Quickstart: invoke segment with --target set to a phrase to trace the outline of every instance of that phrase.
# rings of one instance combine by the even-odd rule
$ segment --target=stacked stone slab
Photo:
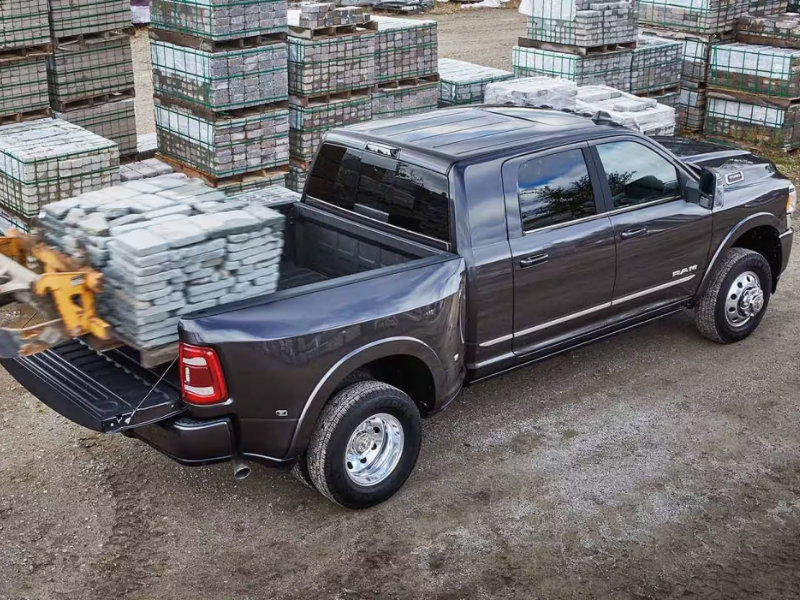
[[[50,35],[48,15],[48,0],[4,0],[0,6],[0,52],[14,49],[27,48],[50,44]]]
[[[44,205],[87,192],[104,188],[119,182],[119,156],[116,144],[74,124],[54,119],[44,119],[36,121],[9,125],[0,128],[0,205],[22,218],[35,217]]]
[[[376,57],[376,37],[377,25],[362,7],[337,7],[332,3],[302,4],[300,10],[289,11],[289,56],[290,166],[288,184],[293,190],[301,190],[313,156],[329,129],[372,119],[372,93],[377,80]]]
[[[513,61],[514,73],[516,77],[548,76],[562,78],[574,81],[580,85],[607,85],[623,91],[629,91],[631,87],[632,50],[626,49],[595,53],[577,54],[571,52],[532,47],[515,46],[513,50]]]
[[[633,51],[631,70],[631,91],[638,95],[663,95],[667,93],[677,93],[680,86],[684,47],[680,41],[652,36],[641,35],[638,39],[637,46]]]
[[[764,144],[788,151],[800,148],[800,103],[788,101],[778,97],[751,95],[721,90],[709,89],[705,119],[704,132],[709,137]]]
[[[533,0],[532,13],[529,17],[527,39],[538,42],[562,45],[578,48],[594,48],[612,45],[635,45],[638,30],[636,1],[630,0],[622,0],[611,2],[589,2],[585,0]]]
[[[378,85],[373,97],[373,119],[379,119],[421,113],[436,109],[438,102],[438,35],[436,22],[428,20],[423,21],[381,16],[375,16],[374,20],[378,26],[376,41],[376,80]]]
[[[738,20],[736,38],[740,42],[751,44],[761,44],[778,47],[800,48],[800,13],[787,13],[779,16],[763,17],[749,15]]]
[[[196,171],[209,183],[219,187],[238,186],[246,179],[249,187],[266,186],[277,180],[284,180],[289,161],[287,45],[286,41],[287,21],[285,1],[260,0],[238,3],[214,0],[155,0],[152,5],[151,52],[155,98],[155,112],[159,154],[176,167]]]
[[[715,45],[712,50],[711,68],[709,82],[711,87],[762,95],[800,99],[800,49],[784,48],[761,45],[737,43]]]
[[[98,193],[91,193],[47,206],[43,212],[42,223],[48,241],[70,254],[85,251],[91,265],[103,273],[105,288],[97,303],[100,316],[109,321],[118,337],[136,348],[150,350],[174,343],[178,340],[177,323],[182,316],[191,312],[271,293],[277,289],[283,245],[284,217],[271,207],[287,203],[287,190],[259,192],[230,197],[182,174],[174,174],[124,184]]]
[[[439,89],[439,106],[443,107],[484,103],[485,90],[490,83],[514,79],[514,73],[454,59],[439,59],[440,80]]]
[[[642,25],[670,30],[688,32],[707,35],[725,33],[734,30],[737,20],[748,12],[751,0],[639,0],[639,20]]]

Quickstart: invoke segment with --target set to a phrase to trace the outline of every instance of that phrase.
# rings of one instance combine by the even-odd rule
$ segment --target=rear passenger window
[[[578,149],[567,151],[529,160],[520,167],[518,175],[518,194],[524,232],[595,215],[597,210],[590,176],[582,151]]]
[[[308,194],[313,197],[338,206],[344,205],[348,203],[352,204],[357,189],[360,165],[360,153],[351,149],[326,143],[321,149],[309,177]]]
[[[596,147],[608,180],[615,208],[624,208],[659,200],[677,197],[682,195],[676,168],[667,160],[642,144],[628,141],[621,141],[601,144]]]

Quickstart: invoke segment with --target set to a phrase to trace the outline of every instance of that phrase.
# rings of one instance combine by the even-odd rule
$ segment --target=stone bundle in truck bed
[[[534,41],[585,48],[608,45],[632,43],[636,41],[638,30],[636,1],[631,0],[621,0],[610,2],[586,2],[582,0],[577,4],[572,0],[562,0],[558,3],[551,0],[534,0],[533,16],[529,16],[527,38]]]
[[[631,91],[631,81],[632,50],[627,49],[601,53],[580,55],[554,50],[514,46],[512,58],[514,73],[517,77],[548,76],[571,80],[581,85],[590,84],[607,85],[623,91]]]
[[[463,61],[448,59],[440,59],[439,63],[440,79],[440,89],[439,102],[440,106],[449,106],[475,104],[484,102],[485,89],[490,83],[514,79],[514,74],[503,70],[483,66]]]
[[[800,49],[783,48],[737,43],[714,45],[712,52],[709,85],[716,88],[722,88],[750,93],[791,98],[800,98]]]
[[[4,0],[0,5],[0,50],[4,50],[29,47],[47,44],[50,42],[50,32],[48,16],[48,0]]]
[[[750,0],[639,0],[639,22],[644,25],[680,31],[707,34],[727,32],[734,29],[738,18],[743,16],[748,12],[750,5]]]
[[[204,39],[218,41],[263,35],[285,31],[287,26],[286,13],[287,5],[286,0],[264,0],[241,2],[230,0],[151,0],[151,26],[157,29],[190,35]]]
[[[117,144],[69,122],[51,119],[33,121],[0,127],[0,205],[23,217],[35,217],[44,205],[87,192],[107,187],[119,181],[119,154]]]
[[[49,0],[50,6],[50,20],[53,38],[60,40],[77,36],[83,36],[115,30],[131,28],[131,13],[130,0]]]
[[[48,241],[71,255],[86,249],[91,266],[103,272],[105,287],[98,303],[98,312],[124,341],[140,349],[152,349],[176,342],[178,338],[177,323],[182,316],[191,312],[271,293],[277,288],[283,243],[284,217],[269,205],[278,206],[292,200],[287,189],[266,189],[231,197],[180,174],[174,174],[123,184],[99,193],[88,194],[46,207],[41,221]]]

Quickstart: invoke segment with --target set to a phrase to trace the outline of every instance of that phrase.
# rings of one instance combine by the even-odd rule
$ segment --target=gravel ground
[[[372,510],[348,513],[282,473],[258,468],[246,482],[234,482],[228,465],[199,469],[182,468],[135,440],[91,433],[67,422],[34,399],[3,371],[0,379],[0,599],[274,598],[398,599],[563,598],[800,598],[800,368],[796,356],[800,333],[800,253],[796,253],[761,326],[746,342],[722,347],[699,338],[688,314],[678,315],[466,390],[450,409],[424,424],[424,445],[417,470],[396,498]],[[510,18],[509,13],[493,12],[441,17],[443,54],[505,66],[510,42],[486,51],[468,47],[480,18]],[[463,19],[463,33],[451,33],[450,25]]]

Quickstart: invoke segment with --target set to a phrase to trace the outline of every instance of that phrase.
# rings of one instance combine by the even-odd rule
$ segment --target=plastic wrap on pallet
[[[586,5],[587,9],[575,10],[573,17],[567,18],[540,16],[533,16],[529,18],[527,34],[528,39],[543,42],[586,48],[615,44],[635,43],[638,31],[638,16],[637,5],[634,0],[619,0],[615,2],[595,2]],[[561,10],[552,14],[562,14]],[[562,0],[567,3],[572,0]]]
[[[793,48],[800,48],[800,13],[795,12],[769,17],[747,16],[739,19],[737,26],[737,38],[743,42]]]
[[[629,91],[631,87],[632,50],[617,50],[612,52],[581,55],[552,50],[514,46],[512,58],[514,73],[517,77],[545,76],[557,77],[574,81],[580,85],[594,84],[607,85],[623,91]]]
[[[376,41],[376,81],[382,82],[429,76],[438,73],[438,38],[436,21],[416,20],[379,16],[372,17],[378,26]]]
[[[547,107],[560,110],[575,110],[578,88],[575,82],[559,78],[543,77],[532,77],[501,82],[491,83],[486,87],[485,100],[486,104],[507,104],[519,106],[542,107]]]
[[[790,98],[800,98],[800,49],[783,48],[739,43],[715,45],[712,49],[709,83],[711,86],[751,93]]]
[[[484,94],[487,85],[494,82],[514,79],[514,74],[503,70],[483,66],[463,61],[448,59],[439,59],[440,82],[439,86],[440,90],[439,101],[440,106],[466,105],[484,102]]]
[[[80,126],[118,144],[120,157],[130,156],[137,153],[137,135],[134,99],[129,98],[121,100],[101,103],[83,107],[74,108],[64,112],[54,112],[55,116]]]
[[[285,0],[151,0],[151,26],[158,29],[195,36],[204,39],[215,41],[234,39],[284,32],[287,30],[287,4]]]
[[[385,119],[423,113],[438,109],[439,85],[436,81],[415,85],[381,89],[374,93],[372,99],[372,119]]]
[[[131,11],[130,0],[49,0],[50,6],[50,19],[53,37],[58,40],[76,36],[84,36],[131,27]]]
[[[119,34],[110,39],[88,39],[59,44],[49,59],[49,74],[52,98],[57,102],[53,106],[60,109],[57,105],[110,94],[125,93],[133,94],[134,80],[130,38],[125,34]]]
[[[643,35],[638,38],[637,46],[633,51],[631,69],[631,91],[635,93],[644,92],[680,86],[683,63],[684,44],[680,41],[651,36]]]
[[[123,184],[97,193],[87,194],[48,206],[41,221],[48,240],[69,254],[84,249],[92,266],[104,273],[104,289],[97,302],[99,315],[111,323],[115,331],[127,342],[140,349],[150,349],[176,342],[178,338],[177,323],[181,316],[190,312],[274,292],[277,288],[284,235],[285,217],[271,207],[286,204],[288,191],[269,189],[230,196],[206,186],[200,181],[175,174]]]
[[[0,127],[0,205],[23,217],[34,217],[44,205],[87,192],[104,188],[119,182],[119,152],[115,143],[69,122],[51,119],[33,121]]]
[[[290,153],[292,158],[305,161],[311,160],[326,132],[333,128],[370,120],[372,116],[372,96],[368,92],[348,98],[332,99],[327,101],[305,103],[302,99],[292,96],[289,100],[290,128]]]
[[[176,98],[213,111],[220,111],[266,104],[286,100],[288,96],[287,45],[283,41],[252,48],[207,52],[162,41],[151,41],[151,50],[154,90],[157,95]]]
[[[3,116],[45,109],[49,107],[49,97],[47,75],[47,56],[32,56],[5,62],[0,67],[0,116]]]
[[[734,29],[738,18],[744,16],[748,11],[750,4],[750,0],[639,0],[639,20],[641,24],[680,31],[706,34],[727,32]]]
[[[787,151],[800,148],[800,104],[773,105],[760,99],[746,100],[711,91],[707,103],[704,132],[709,137],[720,137],[741,142],[760,143]]]
[[[654,98],[643,98],[606,86],[579,86],[576,102],[576,110],[583,114],[593,114],[602,113],[606,115],[615,123],[651,136],[671,136],[675,134],[676,118],[676,110],[672,107],[660,104]]]
[[[157,103],[155,107],[156,130],[158,135],[158,150],[163,155],[215,178],[221,178],[286,165],[289,160],[289,111],[283,108],[256,110],[251,114],[239,116],[218,115],[213,121],[178,106]]]
[[[48,17],[48,0],[4,0],[0,6],[0,50],[4,50],[42,45],[50,42],[50,29]]]
[[[376,80],[375,46],[376,36],[372,31],[308,40],[289,37],[289,90],[292,95],[313,96],[366,88],[372,86]]]

